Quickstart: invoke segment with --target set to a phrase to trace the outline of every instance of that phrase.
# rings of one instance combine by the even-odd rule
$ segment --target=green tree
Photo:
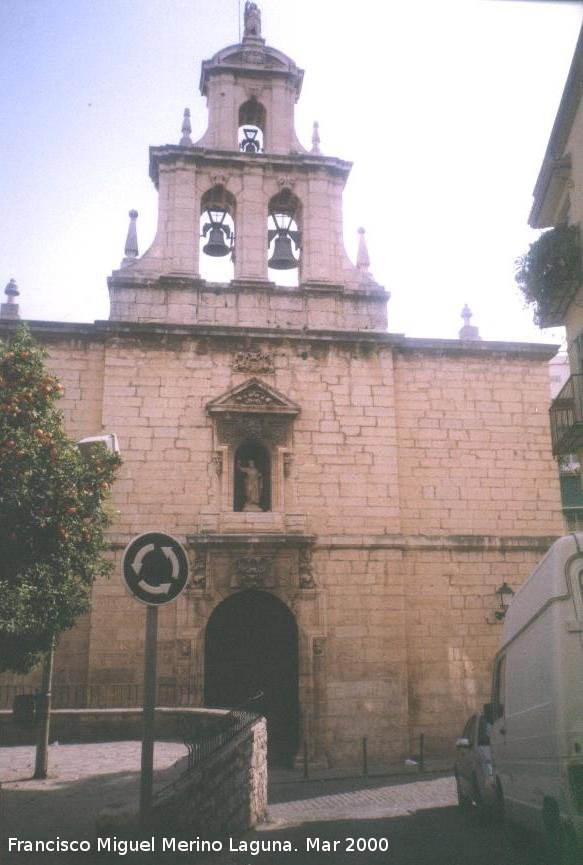
[[[9,343],[0,345],[0,671],[29,672],[50,649],[60,633],[72,627],[79,616],[89,609],[91,585],[95,578],[110,572],[111,566],[102,556],[105,545],[104,531],[111,519],[104,504],[120,459],[99,443],[83,454],[65,432],[62,414],[54,406],[64,390],[57,380],[45,367],[46,352],[37,344],[25,326],[18,329]]]

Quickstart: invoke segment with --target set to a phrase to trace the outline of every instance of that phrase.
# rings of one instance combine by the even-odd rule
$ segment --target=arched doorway
[[[290,764],[297,750],[299,734],[298,665],[298,633],[295,618],[286,605],[269,593],[256,590],[246,590],[229,597],[216,607],[207,624],[205,642],[205,706],[235,707],[261,691],[264,696],[257,709],[266,716],[268,725],[269,759],[272,764]]]

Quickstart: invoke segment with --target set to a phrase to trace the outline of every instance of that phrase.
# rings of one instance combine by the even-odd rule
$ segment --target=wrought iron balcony
[[[553,455],[557,455],[571,453],[583,449],[583,374],[575,374],[570,377],[551,404],[550,417],[552,444]]]

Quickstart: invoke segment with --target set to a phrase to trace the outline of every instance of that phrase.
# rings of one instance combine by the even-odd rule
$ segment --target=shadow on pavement
[[[89,784],[84,781],[66,791],[53,790],[51,794],[59,799],[51,804],[52,819],[61,815],[62,829],[44,824],[42,795],[36,798],[37,814],[22,814],[17,821],[19,837],[54,838],[86,838],[92,842],[92,851],[88,853],[12,853],[1,859],[5,865],[109,865],[177,865],[199,863],[203,865],[553,865],[546,859],[541,843],[527,835],[484,825],[477,820],[464,818],[456,807],[449,806],[420,809],[406,815],[376,819],[323,820],[282,826],[266,824],[238,839],[221,839],[222,850],[214,854],[179,851],[178,846],[164,853],[162,836],[156,838],[154,852],[123,854],[119,851],[98,854],[92,831],[87,835],[71,824],[71,817],[75,812],[75,801],[88,802]],[[136,773],[101,776],[100,785],[105,798],[109,798],[136,782]],[[6,815],[6,802],[4,819],[21,806],[20,791],[12,791]],[[196,839],[182,836],[177,841],[189,842]],[[173,838],[170,827],[165,837]],[[29,824],[25,835],[19,832]]]

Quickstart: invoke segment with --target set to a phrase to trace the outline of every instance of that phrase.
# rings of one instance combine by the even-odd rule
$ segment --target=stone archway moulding
[[[289,607],[297,622],[299,641],[299,696],[301,719],[301,750],[304,742],[308,742],[311,762],[323,762],[325,746],[321,724],[325,709],[325,647],[327,631],[326,624],[325,595],[319,586],[313,563],[314,536],[290,533],[265,535],[201,533],[188,536],[187,545],[194,553],[195,559],[186,628],[194,637],[194,678],[201,688],[204,682],[204,642],[207,623],[214,610],[222,601],[236,593],[250,589],[258,589],[272,594]]]

